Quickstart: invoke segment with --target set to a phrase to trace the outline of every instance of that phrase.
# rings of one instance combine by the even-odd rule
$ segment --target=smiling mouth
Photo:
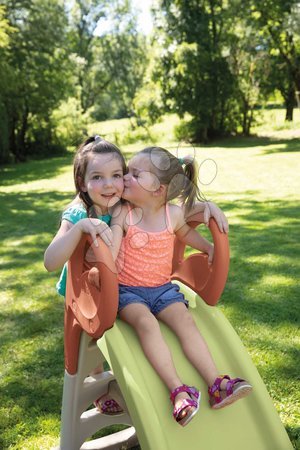
[[[116,196],[116,194],[114,193],[112,194],[100,194],[104,197],[107,198],[111,198]]]

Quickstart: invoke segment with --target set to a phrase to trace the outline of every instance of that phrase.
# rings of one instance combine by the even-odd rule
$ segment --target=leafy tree
[[[285,120],[288,121],[293,121],[293,112],[296,102],[296,95],[294,82],[293,77],[289,69],[289,67],[283,59],[277,50],[271,48],[268,60],[269,67],[268,72],[269,76],[265,75],[262,79],[261,85],[263,93],[267,96],[274,93],[276,89],[279,91],[284,101],[286,111]]]
[[[75,84],[78,84],[80,101],[83,112],[86,112],[94,103],[94,85],[93,68],[95,63],[94,52],[94,43],[97,38],[95,33],[99,20],[106,17],[108,1],[88,0],[75,0],[70,11],[70,27],[69,38],[71,46],[71,50],[75,56],[74,60],[77,79]],[[106,87],[107,83],[105,80],[101,87],[103,89]]]
[[[243,134],[249,134],[254,118],[254,111],[257,104],[261,104],[273,92],[277,89],[281,92],[286,104],[286,120],[292,120],[296,96],[300,105],[300,4],[295,0],[252,0],[246,3],[240,0],[203,0],[188,2],[181,0],[161,0],[156,11],[156,37],[161,46],[161,57],[155,71],[154,78],[160,85],[164,105],[166,110],[177,112],[180,117],[189,112],[193,120],[180,126],[178,137],[183,138],[185,134],[197,141],[242,129]]]
[[[146,44],[145,37],[137,33],[137,20],[130,7],[129,1],[119,5],[110,13],[111,31],[101,37],[98,41],[98,48],[99,54],[104,66],[103,71],[110,80],[107,91],[112,103],[116,106],[117,117],[131,117],[134,113],[133,99],[142,83],[147,61],[146,54]]]
[[[6,6],[6,19],[16,31],[10,36],[10,47],[7,57],[7,63],[11,70],[10,82],[2,91],[3,104],[9,121],[7,125],[9,137],[9,148],[17,160],[23,160],[30,152],[46,152],[50,150],[50,145],[53,140],[50,118],[51,112],[58,104],[65,93],[68,85],[68,62],[66,50],[64,46],[67,21],[62,0],[54,0],[50,3],[46,0],[34,0],[28,1],[8,0]],[[39,147],[33,144],[39,142]]]
[[[72,18],[71,22],[72,30],[70,34],[74,52],[77,57],[77,71],[81,102],[83,113],[91,108],[94,112],[93,116],[98,119],[104,119],[115,116],[122,117],[130,115],[132,110],[132,101],[136,91],[142,80],[145,56],[145,45],[144,40],[136,31],[137,24],[135,15],[132,10],[130,1],[126,0],[103,1],[89,0],[76,0],[72,12]],[[109,25],[109,29],[102,31],[106,21]]]
[[[0,90],[0,162],[5,162],[9,160],[9,119],[7,110],[5,106],[5,93],[10,87],[10,81],[13,74],[13,71],[8,62],[8,57],[10,46],[10,36],[15,30],[9,23],[5,16],[5,8],[2,4],[0,7],[0,77],[1,81]]]
[[[286,105],[286,120],[292,120],[293,116],[293,109],[295,105],[295,101],[296,93],[300,94],[300,35],[299,31],[300,23],[300,5],[298,1],[294,0],[251,0],[249,5],[252,12],[252,18],[257,22],[257,28],[261,28],[270,40],[270,53],[272,56],[272,65],[276,64],[276,70],[281,70],[283,77],[275,75],[274,80],[280,81],[278,87],[285,99]]]
[[[191,2],[163,0],[159,3],[163,14],[156,12],[156,23],[158,31],[158,38],[162,44],[161,64],[156,73],[162,87],[163,96],[167,109],[177,112],[181,118],[187,112],[193,117],[190,128],[194,140],[199,141],[235,130],[238,126],[234,93],[237,88],[235,79],[230,70],[228,62],[222,53],[224,46],[228,39],[227,24],[229,17],[229,9],[228,2],[221,0],[204,0]]]
[[[256,23],[247,18],[247,6],[242,2],[237,2],[232,4],[231,9],[230,35],[228,40],[227,47],[224,47],[223,54],[228,54],[227,59],[231,71],[235,78],[237,84],[236,97],[238,104],[238,112],[241,117],[239,120],[243,135],[249,135],[252,124],[254,120],[254,111],[256,106],[264,101],[264,97],[266,93],[266,79],[270,79],[272,73],[269,55],[269,46],[268,42],[256,27]]]
[[[164,111],[164,107],[162,97],[162,92],[160,84],[155,79],[154,75],[156,66],[159,64],[160,56],[159,48],[154,41],[152,44],[147,50],[147,64],[144,75],[142,85],[137,91],[133,102],[133,106],[137,123],[137,125],[142,125],[145,127],[152,125],[160,119]]]

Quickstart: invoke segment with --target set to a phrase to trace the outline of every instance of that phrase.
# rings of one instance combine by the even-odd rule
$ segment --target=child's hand
[[[228,233],[229,230],[228,221],[225,215],[221,209],[218,206],[211,202],[205,202],[204,217],[204,222],[207,227],[209,224],[209,220],[212,216],[216,221],[220,231],[223,232]]]
[[[208,265],[210,266],[212,264],[214,255],[214,247],[211,243],[207,252],[208,256]]]
[[[88,218],[79,220],[75,226],[76,226],[80,229],[82,233],[89,233],[93,240],[94,245],[98,248],[97,235],[99,235],[107,246],[112,246],[113,235],[111,230],[109,226],[105,222],[95,218]]]

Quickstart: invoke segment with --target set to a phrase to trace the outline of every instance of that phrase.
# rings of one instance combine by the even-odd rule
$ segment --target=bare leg
[[[177,374],[169,348],[164,340],[157,320],[147,307],[141,304],[136,303],[126,306],[120,313],[120,318],[131,325],[135,330],[138,336],[145,355],[153,367],[170,391],[183,384]],[[184,398],[191,398],[185,393],[181,393],[176,396],[175,406],[176,404],[177,408]],[[187,413],[193,412],[194,408],[191,408],[184,411]]]
[[[180,340],[184,353],[206,382],[210,387],[214,382],[219,375],[219,373],[212,358],[211,354],[206,343],[195,324],[194,320],[184,304],[182,303],[174,303],[167,307],[158,314],[157,318],[168,325],[173,330]]]

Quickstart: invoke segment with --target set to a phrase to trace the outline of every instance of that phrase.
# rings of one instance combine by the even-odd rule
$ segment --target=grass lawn
[[[231,263],[228,282],[219,306],[235,328],[249,352],[264,381],[295,448],[300,448],[299,413],[300,409],[299,394],[299,279],[300,171],[300,154],[299,113],[295,125],[283,128],[277,112],[262,113],[261,123],[256,129],[258,136],[249,138],[233,138],[217,142],[213,145],[194,148],[197,158],[201,164],[202,189],[206,196],[216,202],[228,214],[230,225]],[[0,168],[1,243],[0,248],[1,274],[0,349],[0,449],[40,450],[58,446],[63,376],[63,300],[57,296],[54,287],[59,273],[48,274],[43,267],[43,253],[57,228],[61,211],[73,196],[72,154],[61,157]],[[165,133],[160,140],[171,150],[177,151],[177,143],[169,140],[164,123],[157,125]],[[140,144],[122,148],[129,153],[142,148]],[[108,127],[109,123],[90,126],[97,129]],[[178,151],[191,153],[192,147]]]

